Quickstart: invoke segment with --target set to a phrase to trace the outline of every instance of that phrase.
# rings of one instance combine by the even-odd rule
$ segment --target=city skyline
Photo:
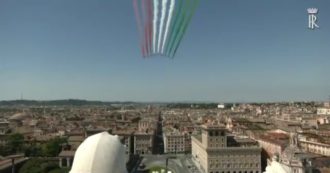
[[[0,7],[0,100],[11,100],[20,99],[23,92],[23,99],[36,100],[79,99],[109,101],[173,102],[187,101],[230,102],[265,102],[288,101],[327,101],[330,94],[330,58],[330,21],[327,16],[330,16],[330,2],[326,0],[314,1],[304,1],[294,0],[289,2],[284,0],[267,2],[260,0],[255,0],[247,2],[237,1],[224,2],[220,1],[201,2],[174,59],[159,57],[143,59],[140,52],[138,35],[132,1],[100,0],[96,1],[78,0],[66,1],[62,0],[52,1],[31,0],[27,2],[3,0]],[[318,21],[320,28],[313,30],[308,29],[308,17],[307,8],[319,8]]]

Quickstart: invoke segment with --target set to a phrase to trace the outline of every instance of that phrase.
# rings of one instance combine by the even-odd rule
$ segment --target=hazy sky
[[[183,40],[175,58],[154,57],[150,59],[143,59],[140,52],[137,29],[131,0],[0,0],[0,100],[19,99],[22,92],[25,99],[64,99],[71,98],[113,101],[220,101],[263,101],[326,100],[330,94],[330,0],[324,0],[202,0]],[[319,8],[318,21],[320,29],[308,30],[308,17],[306,9],[310,7]]]

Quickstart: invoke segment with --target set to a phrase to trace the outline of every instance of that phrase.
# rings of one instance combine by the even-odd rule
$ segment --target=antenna
[[[23,100],[23,93],[21,91],[20,100]]]

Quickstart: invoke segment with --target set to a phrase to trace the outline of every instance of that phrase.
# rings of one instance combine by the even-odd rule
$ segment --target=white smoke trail
[[[156,42],[157,32],[157,28],[158,12],[159,0],[155,0],[153,1],[154,3],[153,2],[154,7],[153,22],[153,53],[156,53]]]
[[[166,14],[167,8],[167,4],[168,0],[162,0],[162,7],[160,23],[160,30],[158,40],[158,47],[157,51],[158,53],[160,52],[161,42],[163,34],[164,25]]]
[[[170,3],[169,11],[169,15],[166,22],[165,33],[163,39],[162,47],[161,52],[163,54],[165,46],[165,44],[167,40],[167,36],[169,31],[169,28],[172,20],[175,4],[175,0],[171,0]]]

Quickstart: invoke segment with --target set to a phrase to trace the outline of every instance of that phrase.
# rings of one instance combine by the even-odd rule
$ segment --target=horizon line
[[[271,101],[207,101],[193,100],[189,100],[169,101],[137,101],[129,100],[123,101],[115,100],[109,101],[111,100],[101,100],[87,99],[67,98],[68,99],[62,98],[64,99],[16,99],[0,100],[0,102],[5,102],[24,101],[28,101],[43,102],[62,101],[71,101],[69,100],[76,101],[96,102],[108,103],[113,102],[126,103],[124,102],[141,103],[199,103],[197,104],[206,103],[216,103],[220,104],[233,103],[295,103],[302,102],[306,103],[315,102],[330,102],[330,100],[291,100]]]

